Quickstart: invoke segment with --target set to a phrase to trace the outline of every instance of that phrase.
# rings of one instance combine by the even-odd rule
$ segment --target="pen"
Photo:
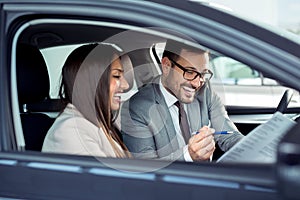
[[[216,132],[212,133],[214,134],[231,134],[234,132],[232,131],[218,131]],[[198,134],[199,132],[198,131],[194,134]]]
[[[232,131],[216,131],[218,132],[214,132],[214,134],[232,134],[234,132]]]
[[[217,131],[212,134],[233,134],[233,131]],[[210,128],[211,126],[211,124],[210,119],[207,126]],[[200,133],[198,132],[198,131],[194,133],[196,134]]]

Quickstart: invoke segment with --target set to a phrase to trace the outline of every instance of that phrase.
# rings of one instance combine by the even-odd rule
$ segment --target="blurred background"
[[[228,9],[240,15],[249,19],[253,19],[275,26],[280,27],[296,34],[300,36],[300,0],[247,0],[249,1],[241,0],[206,0],[206,2],[213,3],[224,6],[225,9]]]

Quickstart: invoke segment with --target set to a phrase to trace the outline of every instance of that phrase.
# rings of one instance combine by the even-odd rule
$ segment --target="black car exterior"
[[[55,20],[72,20],[75,25],[77,20],[119,24],[130,27],[155,27],[171,29],[191,37],[202,44],[252,66],[257,70],[291,88],[300,91],[300,47],[299,42],[286,38],[254,24],[203,4],[186,1],[90,1],[62,0],[52,1],[26,0],[22,1],[12,0],[0,0],[1,13],[0,36],[0,141],[0,197],[16,199],[115,199],[119,198],[130,199],[197,199],[201,198],[216,199],[299,199],[300,177],[300,122],[291,130],[281,142],[278,148],[278,158],[276,164],[233,164],[187,163],[175,162],[170,164],[161,161],[103,158],[99,159],[80,156],[45,154],[32,151],[24,151],[24,145],[19,137],[22,132],[20,125],[18,101],[15,76],[16,50],[19,38],[28,38],[27,43],[34,43],[30,36],[22,35],[23,31],[27,28],[24,24],[28,23],[34,28],[38,19],[42,29],[43,22],[55,26]],[[65,44],[75,43],[80,33],[74,33],[74,37],[67,38]],[[253,114],[266,113],[270,114],[274,110],[262,109]],[[46,37],[40,48],[50,47]],[[83,30],[87,37],[96,37],[91,33],[89,34]],[[167,166],[156,170],[146,170],[153,168],[158,168],[162,165]],[[287,112],[299,113],[299,110],[288,110]],[[233,110],[232,114],[240,114],[238,110]],[[252,111],[240,111],[245,114]],[[65,43],[58,39],[57,43]],[[84,43],[84,38],[79,41]],[[67,31],[62,28],[62,32]]]

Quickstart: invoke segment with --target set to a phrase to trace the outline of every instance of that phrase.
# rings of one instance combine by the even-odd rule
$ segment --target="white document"
[[[278,143],[287,132],[287,131],[293,127],[296,123],[279,112],[276,112],[269,121],[257,127],[243,138],[242,140],[235,145],[228,151],[221,156],[216,162],[229,162],[266,163],[272,163],[276,162],[276,156]]]

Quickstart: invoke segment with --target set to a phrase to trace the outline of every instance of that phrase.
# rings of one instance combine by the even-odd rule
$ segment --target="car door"
[[[259,163],[255,164],[235,163],[222,164],[210,163],[190,163],[149,160],[105,158],[100,158],[70,155],[48,154],[35,151],[24,151],[25,142],[20,115],[16,75],[16,56],[17,46],[21,43],[36,44],[40,50],[61,45],[72,45],[95,41],[117,41],[121,47],[125,48],[133,44],[150,47],[148,43],[161,42],[161,37],[171,37],[181,40],[185,40],[175,33],[178,32],[192,38],[199,43],[214,51],[222,53],[241,61],[274,78],[299,91],[300,86],[296,83],[299,79],[299,60],[297,56],[299,45],[259,27],[254,26],[261,34],[251,29],[254,25],[230,15],[204,5],[190,2],[172,1],[168,2],[160,1],[149,2],[145,1],[69,1],[59,2],[33,1],[24,2],[12,1],[1,1],[1,62],[0,85],[1,94],[0,173],[0,196],[7,198],[50,199],[88,199],[111,198],[150,199],[166,198],[179,199],[185,198],[196,199],[200,197],[212,199],[282,199],[286,193],[277,178],[277,165]],[[129,34],[121,41],[113,37],[126,31],[135,32],[143,38],[133,37]],[[55,118],[60,110],[44,110],[43,113]],[[297,191],[288,196],[296,199]],[[292,129],[290,134],[294,136],[297,130]],[[267,115],[273,112],[267,109]],[[282,66],[286,67],[283,75]],[[286,180],[284,176],[280,176],[282,180]],[[284,79],[288,74],[290,79]],[[266,34],[271,37],[265,38]]]

